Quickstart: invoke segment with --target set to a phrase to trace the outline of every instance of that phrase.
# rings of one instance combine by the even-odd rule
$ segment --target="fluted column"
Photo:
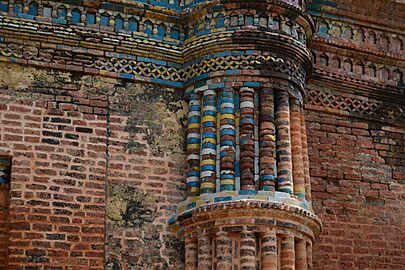
[[[253,232],[245,230],[241,232],[240,253],[240,262],[241,270],[255,270],[256,268],[256,241],[254,232]]]
[[[294,98],[290,99],[290,106],[291,116],[290,114],[291,138],[292,160],[293,170],[294,194],[299,197],[305,198],[305,188],[304,169],[302,153],[302,143],[301,132],[302,128],[301,121],[301,108],[300,104],[298,100]]]
[[[185,241],[185,270],[197,270],[198,268],[198,239],[188,238]]]
[[[232,268],[232,240],[227,232],[219,232],[216,238],[216,247],[217,265],[217,269],[226,270],[231,270]]]
[[[255,190],[254,175],[254,161],[255,155],[254,132],[254,88],[244,87],[240,89],[240,155],[241,185],[241,190]]]
[[[198,270],[212,270],[212,251],[211,238],[206,235],[200,235],[198,239]]]
[[[281,245],[280,256],[281,270],[295,270],[295,258],[294,241],[294,237],[292,236],[286,235],[281,237]]]
[[[267,88],[260,91],[260,128],[259,135],[260,157],[260,174],[259,178],[260,182],[260,189],[262,190],[271,191],[275,190],[275,186],[276,186],[274,173],[275,161],[274,155],[275,153],[275,136],[274,113],[274,94],[272,90]]]
[[[299,270],[307,270],[307,258],[306,243],[304,240],[300,239],[299,240],[295,242],[295,253],[296,269]]]
[[[235,151],[236,143],[235,112],[235,91],[231,88],[227,88],[229,89],[225,89],[221,92],[220,107],[220,175],[220,191],[233,190],[235,189]]]
[[[200,155],[201,133],[201,95],[193,93],[190,96],[188,118],[187,150],[187,161],[188,165],[187,180],[187,190],[189,196],[195,196],[199,194],[200,190]]]
[[[202,136],[201,159],[201,176],[200,193],[215,193],[216,189],[216,165],[217,143],[217,98],[215,90],[205,90],[203,94],[202,125]]]
[[[305,196],[306,200],[310,202],[311,200],[311,184],[309,168],[309,162],[308,151],[307,138],[306,129],[305,118],[303,108],[301,111],[301,130],[302,138],[301,136],[302,141],[302,145],[303,153],[302,151],[303,163],[304,171],[305,191]]]
[[[291,153],[290,128],[290,117],[289,98],[288,93],[279,91],[277,91],[275,96],[276,98],[275,102],[276,106],[275,115],[275,123],[277,131],[277,139],[276,137],[277,145],[277,182],[278,190],[288,193],[293,194],[292,164]]]
[[[261,236],[261,270],[276,270],[278,269],[277,260],[277,237],[275,231],[271,231],[266,233]]]

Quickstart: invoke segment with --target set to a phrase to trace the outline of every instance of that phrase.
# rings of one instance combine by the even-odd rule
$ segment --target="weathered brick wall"
[[[0,114],[0,152],[13,157],[11,179],[9,258],[9,269],[28,269],[23,267],[33,266],[30,269],[62,269],[62,266],[78,269],[100,268],[103,264],[104,250],[104,224],[105,192],[104,188],[106,164],[105,159],[105,101],[88,96],[80,89],[81,85],[74,82],[72,75],[24,68],[14,65],[1,65],[1,71],[4,76],[1,81]]]
[[[158,270],[175,269],[183,269],[183,249],[181,244],[168,230],[167,221],[170,215],[174,213],[176,205],[183,199],[185,167],[184,141],[186,137],[184,126],[186,109],[182,92],[151,85],[139,84],[127,84],[117,88],[110,100],[111,105],[109,149],[109,162],[107,214],[106,257],[107,269],[154,269]]]
[[[314,269],[402,269],[405,264],[404,250],[405,236],[405,207],[404,203],[405,195],[405,128],[372,119],[350,117],[350,112],[342,110],[330,110],[324,100],[323,111],[307,109],[308,143],[311,169],[313,202],[315,210],[322,220],[324,225],[324,230],[314,247]],[[356,112],[367,111],[367,106],[363,106]],[[388,115],[380,115],[381,119],[386,119]],[[405,120],[403,115],[396,120]],[[327,109],[335,113],[326,113]],[[376,114],[366,113],[370,116]]]
[[[126,85],[121,81],[88,76],[77,76],[73,74],[1,64],[0,73],[4,75],[0,80],[0,155],[13,156],[10,209],[9,269],[103,269],[106,262],[109,269],[119,269],[121,263],[125,268],[130,260],[135,266],[156,265],[155,269],[167,269],[168,265],[180,265],[178,247],[167,231],[166,220],[176,204],[182,197],[182,168],[184,161],[182,142],[179,138],[184,138],[181,127],[183,104],[179,101],[182,96],[172,90],[143,85]],[[131,256],[139,254],[137,258]]]

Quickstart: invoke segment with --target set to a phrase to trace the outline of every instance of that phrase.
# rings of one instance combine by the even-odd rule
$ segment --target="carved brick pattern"
[[[382,120],[382,115],[385,115],[385,120],[393,120],[403,122],[405,122],[404,112],[405,113],[404,108],[394,104],[372,99],[361,99],[353,96],[345,96],[315,89],[309,89],[308,92],[306,106],[313,108],[318,108],[322,110],[333,109],[345,113],[367,118],[374,117]]]
[[[223,56],[208,58],[186,66],[183,69],[174,67],[160,65],[153,63],[124,58],[118,58],[114,57],[108,58],[99,58],[95,61],[88,64],[84,64],[84,67],[94,68],[102,71],[129,74],[139,76],[178,82],[186,81],[207,73],[218,71],[235,70],[253,70],[263,68],[282,73],[287,74],[300,80],[304,84],[305,71],[292,62],[270,56],[260,55],[229,55]],[[8,44],[7,47],[0,51],[1,56],[16,58],[23,58],[29,60],[34,60],[41,61],[42,59],[33,53],[28,53],[30,48],[24,48],[22,45]]]

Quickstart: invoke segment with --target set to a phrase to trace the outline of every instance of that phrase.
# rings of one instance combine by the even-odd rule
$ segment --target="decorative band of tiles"
[[[24,48],[10,43],[0,49],[0,61],[5,61],[24,64],[31,63],[44,67],[64,69],[69,69],[103,75],[128,79],[134,79],[167,85],[175,87],[182,88],[190,84],[209,78],[212,72],[216,74],[223,71],[223,75],[240,75],[241,71],[248,70],[250,71],[263,69],[284,74],[295,80],[298,84],[303,85],[305,81],[306,73],[298,64],[268,55],[258,55],[256,51],[240,51],[222,52],[199,57],[182,65],[177,63],[131,55],[115,53],[106,53],[106,57],[98,57],[97,60],[87,64],[83,63],[77,59],[77,63],[82,63],[81,65],[62,65],[55,59],[49,59],[45,61],[40,56],[23,53]]]

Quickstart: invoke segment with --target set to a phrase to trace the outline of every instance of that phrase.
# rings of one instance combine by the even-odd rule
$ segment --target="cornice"
[[[353,1],[341,0],[332,0],[330,1],[314,1],[312,4],[308,5],[308,11],[312,16],[327,17],[337,20],[346,21],[353,24],[357,24],[365,26],[374,27],[381,30],[385,29],[389,31],[405,31],[405,15],[403,11],[401,12],[400,6],[404,7],[405,4],[398,1],[390,0],[370,0],[366,6],[362,1],[356,1],[358,4],[357,8],[362,7],[360,12],[357,10],[353,11],[351,7],[354,4]],[[388,8],[385,3],[391,2],[395,7],[390,7],[390,12],[394,14],[397,10],[396,16],[392,14],[389,16],[380,9],[373,8],[376,2],[384,7]],[[381,16],[385,14],[385,17]]]
[[[36,21],[31,18],[0,16],[0,27],[4,46],[0,60],[22,64],[62,70],[144,81],[168,85],[179,88],[183,88],[191,84],[209,77],[226,76],[233,76],[249,71],[251,75],[265,77],[274,76],[289,80],[294,83],[298,89],[304,90],[305,78],[311,67],[309,52],[296,34],[270,29],[266,31],[255,26],[239,29],[219,29],[215,32],[189,38],[184,44],[150,38],[143,33],[137,32],[138,36],[124,32],[101,28],[87,27],[82,25],[62,24],[46,21]]]
[[[405,87],[398,87],[392,86],[380,81],[376,80],[367,80],[351,75],[347,75],[336,73],[332,71],[327,71],[323,69],[315,68],[312,76],[309,83],[317,82],[317,84],[322,84],[325,88],[334,89],[346,93],[355,93],[361,96],[369,97],[378,100],[387,101],[399,104],[405,105]]]

